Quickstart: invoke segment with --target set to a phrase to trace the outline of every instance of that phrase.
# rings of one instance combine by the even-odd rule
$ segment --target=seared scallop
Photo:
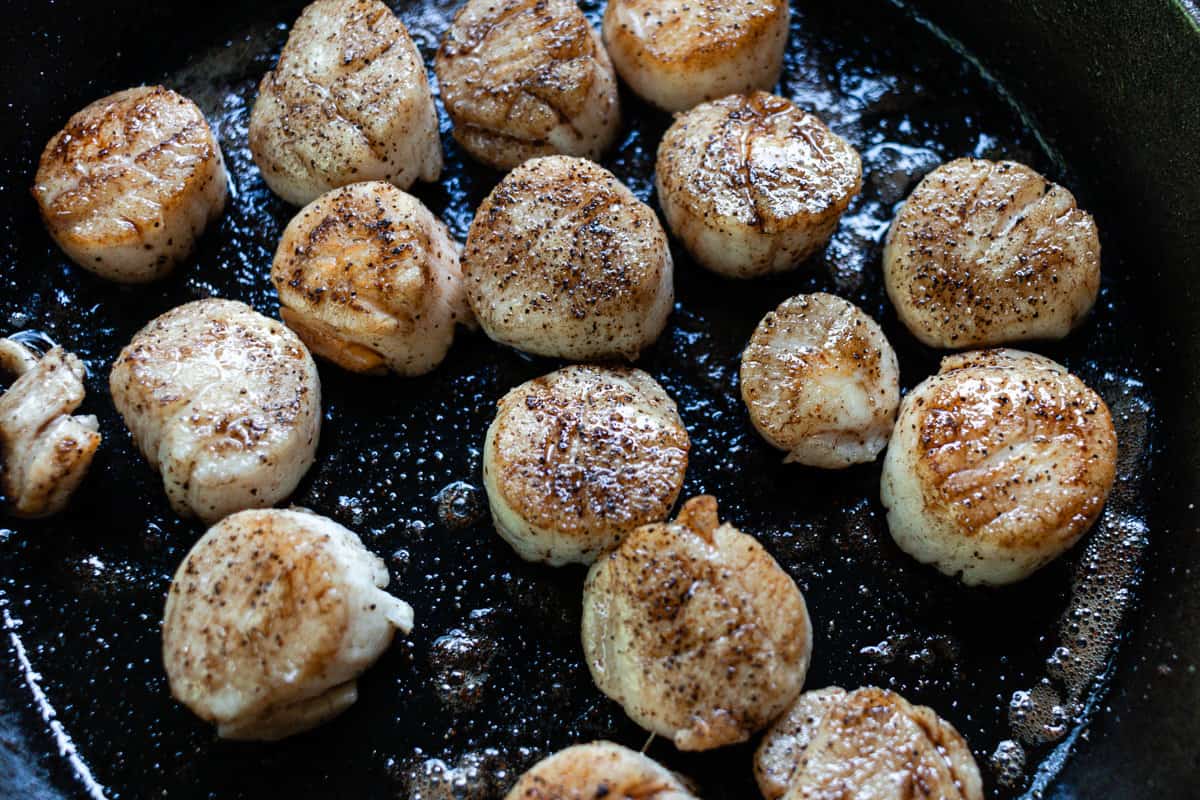
[[[673,401],[651,376],[637,369],[570,366],[516,387],[503,398],[485,439],[483,476],[497,532],[525,559],[556,564],[592,562],[639,526],[666,519],[680,492],[687,464],[689,440]]]
[[[85,368],[77,356],[56,345],[41,356],[19,341],[0,338],[0,369],[17,377],[0,398],[0,456],[3,460],[0,482],[8,513],[18,517],[35,518],[51,515],[62,510],[85,476],[101,440],[97,418],[92,415],[71,415],[83,403]]]
[[[307,204],[326,191],[358,181],[383,180],[407,190],[415,180],[434,181],[441,173],[442,157],[436,112],[421,55],[400,20],[380,0],[317,0],[306,7],[293,26],[276,67],[264,76],[250,119],[249,146],[267,184],[277,195],[296,205]]]
[[[341,713],[357,700],[356,678],[387,649],[397,628],[407,634],[413,626],[413,608],[383,590],[389,582],[384,562],[368,551],[354,533],[333,521],[307,511],[270,509],[241,511],[214,525],[193,547],[177,570],[167,597],[162,633],[164,662],[172,694],[201,718],[216,725],[221,738],[276,740],[314,727]]]
[[[742,397],[755,427],[770,444],[788,453],[784,461],[831,469],[873,461],[886,444],[894,422],[899,401],[899,374],[896,356],[879,325],[854,304],[833,295],[818,293],[792,297],[762,319],[743,353],[740,373]]]
[[[906,800],[917,796],[942,800],[983,800],[981,776],[968,746],[956,729],[926,706],[913,706],[898,694],[871,686],[848,692],[838,686],[804,693],[764,736],[755,756],[755,774],[765,800],[814,800],[831,797],[851,797],[857,800]]]
[[[892,536],[903,551],[968,584],[1006,584],[1021,580],[1072,547],[1095,522],[1114,482],[1117,442],[1109,410],[1101,398],[1062,366],[1041,356],[1012,349],[963,353],[943,359],[939,373],[923,382],[904,398],[884,464],[881,491]]]
[[[713,0],[609,0],[603,20],[603,40],[620,76],[643,98],[667,111],[685,111],[704,101],[755,89],[770,89],[779,79],[787,42],[790,11],[787,0],[746,0],[736,3]]]
[[[822,248],[831,237],[843,212],[861,188],[861,159],[852,146],[828,129],[822,121],[782,98],[761,91],[732,95],[697,107],[678,117],[663,137],[658,150],[656,176],[658,194],[668,226],[700,264],[717,273],[731,278],[751,278],[790,270]]]
[[[118,92],[92,103],[76,114],[47,144],[41,156],[33,192],[50,235],[74,262],[104,278],[125,283],[139,283],[159,279],[190,254],[201,232],[224,211],[228,180],[219,145],[202,113],[191,100],[161,86],[143,86]]]
[[[694,796],[676,775],[645,755],[607,741],[597,741],[566,748],[540,761],[525,773],[507,794],[505,800],[594,800],[601,797],[610,800],[695,800]]]
[[[716,500],[704,495],[686,502],[675,522],[647,525],[626,536],[618,548],[592,566],[585,582],[582,634],[585,657],[598,689],[621,704],[632,719],[647,730],[670,739],[679,750],[705,750],[745,741],[786,709],[801,691],[811,652],[811,626],[804,600],[796,585],[754,538],[718,521]]]
[[[963,158],[944,164],[925,177],[904,204],[888,231],[883,259],[887,292],[902,322],[926,345],[944,348],[968,348],[1040,339],[1061,339],[1082,321],[1095,302],[1100,287],[1100,247],[1096,225],[1088,213],[1078,208],[1073,194],[1020,163]]]
[[[141,329],[119,355],[109,376],[112,399],[142,453],[162,477],[171,506],[180,514],[197,516],[208,524],[241,509],[267,507],[287,497],[313,462],[320,425],[320,385],[314,362],[302,342],[282,324],[257,313],[243,303],[218,298],[187,303],[160,316]]]
[[[597,34],[573,0],[469,0],[459,11],[442,41],[435,64],[444,105],[454,124],[454,137],[471,156],[497,169],[510,169],[532,157],[561,154],[597,159],[612,143],[621,122],[615,76],[610,60]]]
[[[564,155],[529,160],[506,176],[480,206],[470,228],[463,260],[470,306],[489,338],[533,354],[577,360],[633,359],[662,333],[673,304],[673,267],[666,237],[655,215],[608,171],[589,161]]]
[[[270,276],[280,296],[282,318],[314,353],[355,372],[381,373],[389,369],[403,375],[419,375],[431,371],[442,361],[454,338],[456,324],[470,318],[463,287],[458,248],[445,226],[419,200],[385,182],[366,182],[332,190],[302,209],[287,227],[277,249]]]

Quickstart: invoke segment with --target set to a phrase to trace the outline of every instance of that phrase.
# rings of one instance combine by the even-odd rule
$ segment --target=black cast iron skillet
[[[1198,679],[1197,464],[1200,459],[1200,331],[1192,269],[1200,241],[1200,47],[1196,9],[1184,0],[950,2],[846,0],[837,4],[798,2],[781,92],[818,113],[864,153],[866,185],[827,252],[790,277],[736,285],[703,273],[677,252],[677,306],[670,328],[640,363],[675,395],[694,442],[685,494],[715,493],[725,516],[760,538],[806,592],[817,634],[808,686],[882,684],[935,707],[968,737],[994,796],[1196,797]],[[318,461],[293,500],[347,524],[389,562],[395,591],[415,605],[419,625],[360,681],[361,701],[341,718],[310,734],[272,745],[226,744],[170,699],[161,670],[158,623],[170,574],[203,528],[169,512],[156,475],[137,457],[107,395],[107,367],[140,325],[172,306],[209,294],[240,298],[273,315],[278,305],[266,277],[277,237],[293,211],[265,189],[245,150],[245,128],[256,81],[272,63],[301,3],[179,5],[126,0],[104,4],[7,2],[0,38],[0,78],[7,115],[0,136],[0,333],[38,329],[82,355],[91,369],[85,411],[99,414],[106,439],[91,475],[68,514],[0,531],[0,795],[18,797],[495,797],[536,758],[570,743],[604,736],[639,748],[647,738],[593,688],[579,659],[579,570],[524,565],[492,532],[478,485],[482,434],[503,391],[554,367],[464,334],[438,372],[418,380],[355,377],[322,364],[325,418]],[[1067,341],[1032,348],[1065,362],[1104,394],[1116,416],[1123,451],[1118,485],[1101,524],[1075,551],[1026,582],[1003,590],[967,590],[898,554],[885,532],[874,465],[834,475],[788,466],[755,435],[736,396],[738,351],[763,313],[797,291],[836,290],[880,319],[899,352],[906,388],[936,370],[938,354],[918,346],[896,321],[880,287],[879,242],[896,203],[938,161],[965,154],[1018,158],[1071,187],[1102,227],[1105,279],[1096,313]],[[118,88],[161,80],[197,99],[217,128],[237,190],[228,210],[188,265],[154,287],[117,288],[68,265],[41,228],[28,192],[40,147],[76,108]],[[444,180],[414,190],[463,237],[473,209],[499,177],[464,158],[447,134]],[[749,745],[691,757],[655,741],[649,753],[696,779],[707,798],[754,797]],[[651,204],[653,152],[668,119],[626,96],[626,137],[604,162]],[[397,8],[429,57],[455,2],[427,0]]]

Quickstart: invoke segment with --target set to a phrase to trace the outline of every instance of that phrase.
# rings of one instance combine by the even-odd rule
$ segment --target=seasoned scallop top
[[[209,523],[240,509],[270,505],[288,495],[313,461],[320,423],[320,385],[313,360],[299,338],[281,323],[263,316],[241,302],[210,298],[186,304],[161,315],[138,332],[118,356],[110,375],[111,394],[135,441],[152,466],[161,471],[169,498],[176,511],[195,514]]]
[[[657,170],[662,190],[677,196],[680,204],[692,215],[731,218],[750,228],[771,234],[841,216],[861,186],[861,159],[853,147],[834,133],[817,117],[802,110],[788,100],[760,91],[735,95],[701,105],[678,118],[665,135],[659,150]]]
[[[573,0],[470,0],[460,9],[442,41],[436,65],[443,102],[455,125],[454,135],[472,155],[495,167],[509,169],[532,157],[556,154],[598,157],[614,137],[620,116],[613,67],[597,35]]]
[[[723,2],[719,0],[614,0],[606,5],[604,24],[606,43],[630,52],[633,58],[656,69],[684,75],[707,70],[725,63],[736,53],[769,47],[781,23],[785,26],[790,11],[784,0],[743,0],[739,2]]]
[[[442,157],[436,114],[423,60],[400,20],[380,0],[316,0],[297,18],[275,68],[264,75],[250,120],[249,145],[266,181],[275,192],[293,204],[306,204],[327,190],[361,180],[386,180],[405,190],[417,179],[433,180],[441,173]]]
[[[412,628],[412,608],[381,590],[389,581],[384,563],[368,551],[355,534],[330,520],[305,511],[265,509],[240,512],[219,522],[198,541],[179,567],[168,595],[163,626],[163,655],[173,694],[200,716],[219,725],[221,735],[232,738],[278,738],[314,724],[353,701],[353,681],[389,645],[396,627],[406,632]]]
[[[529,160],[508,174],[479,207],[470,229],[463,259],[469,302],[482,327],[492,338],[531,353],[575,359],[633,358],[662,332],[673,302],[672,265],[665,234],[654,213],[608,171],[586,159],[554,156]]]
[[[887,292],[903,323],[926,345],[947,348],[966,348],[1062,337],[1081,322],[1093,305],[1100,287],[1100,247],[1097,228],[1090,214],[1078,208],[1073,194],[1020,163],[964,158],[943,165],[922,179],[893,221],[885,244],[884,263]]]
[[[77,263],[107,278],[135,283],[160,277],[187,251],[209,220],[221,212],[226,198],[226,176],[220,149],[203,114],[191,100],[161,86],[143,86],[121,91],[96,101],[75,114],[47,144],[41,156],[33,190],[49,232]]]
[[[781,713],[801,691],[811,652],[811,627],[803,597],[793,581],[754,538],[718,521],[716,500],[705,495],[686,502],[675,522],[643,526],[625,538],[617,549],[594,564],[585,583],[582,635],[587,664],[599,689],[622,705],[630,717],[648,730],[669,737],[680,750],[704,750],[745,741]]]
[[[928,504],[953,518],[964,531],[1021,546],[1025,522],[1039,520],[1038,526],[1059,529],[1066,538],[1078,537],[1098,514],[1114,477],[1116,442],[1109,410],[1101,398],[1064,368],[1047,358],[1013,351],[990,351],[946,358],[940,371],[910,405],[903,423],[916,426],[921,449],[917,463]]]
[[[468,317],[457,246],[443,223],[415,198],[383,181],[355,183],[326,193],[300,211],[282,234],[270,275],[279,292],[282,318],[318,354],[354,371],[379,372],[386,368],[407,375],[424,374],[439,364],[453,340],[455,325]]]
[[[1074,544],[1099,516],[1115,477],[1117,443],[1110,413],[1103,400],[1079,379],[1048,358],[1015,350],[988,350],[945,357],[939,373],[918,386],[903,400],[883,472],[883,502],[889,509],[889,527],[901,548],[951,575],[960,573],[967,583],[1007,583],[1031,573]]]
[[[787,0],[742,0],[732,3],[708,0],[611,0],[606,6],[602,29],[605,45],[618,73],[637,94],[665,111],[683,112],[706,100],[718,99],[732,93],[771,88],[779,79],[787,41],[790,10]]]
[[[834,687],[804,693],[765,735],[755,757],[755,773],[765,800],[814,800],[834,797],[861,800],[909,800],[917,797],[944,800],[983,800],[981,776],[968,746],[959,733],[927,706],[914,706],[894,692],[871,687],[850,691]]]
[[[677,775],[644,755],[611,742],[597,741],[566,748],[538,762],[520,778],[506,796],[504,800],[696,800]]]
[[[740,372],[742,396],[755,427],[771,444],[788,452],[787,461],[834,469],[873,460],[888,442],[899,401],[899,371],[896,355],[877,323],[852,303],[827,293],[791,297],[762,319],[743,353]]]
[[[698,263],[726,277],[751,278],[792,269],[823,247],[832,235],[840,218],[860,188],[861,162],[856,151],[811,114],[807,114],[786,99],[761,92],[732,95],[700,105],[678,116],[659,144],[656,166],[657,193],[668,225]]]
[[[488,433],[485,474],[494,513],[502,503],[503,513],[495,514],[502,534],[515,537],[514,544],[526,558],[545,558],[553,563],[591,561],[639,525],[666,519],[681,489],[688,459],[689,439],[672,399],[648,374],[636,369],[571,366],[521,385],[502,398],[496,419]],[[517,537],[514,527],[531,528],[532,532]]]

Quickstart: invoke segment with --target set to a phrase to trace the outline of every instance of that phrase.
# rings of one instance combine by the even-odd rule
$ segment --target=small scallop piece
[[[1001,349],[958,354],[944,358],[939,373],[925,380],[904,398],[883,467],[881,492],[891,534],[902,551],[969,585],[1003,585],[1023,579],[1073,546],[1099,517],[1115,477],[1117,442],[1110,413],[1104,401],[1066,368],[1045,357],[1021,351]]]
[[[239,510],[269,506],[289,496],[313,462],[320,428],[320,381],[310,353],[291,330],[240,302],[211,298],[186,304],[163,314],[144,327],[120,353],[109,375],[113,402],[151,466],[161,472],[168,499],[176,511],[211,523]]]
[[[161,86],[143,86],[117,92],[92,103],[71,117],[66,126],[49,141],[41,156],[33,190],[48,232],[61,249],[77,264],[106,279],[126,283],[142,283],[162,278],[191,253],[199,236],[222,212],[226,203],[228,178],[219,146],[201,111],[191,100]]]
[[[1100,287],[1100,242],[1092,215],[1078,208],[1073,194],[1020,163],[964,158],[940,166],[921,181],[895,217],[886,238],[883,260],[886,289],[901,321],[922,342],[933,347],[958,349],[1064,337],[1082,322],[1094,304]]]
[[[458,247],[443,224],[417,199],[385,182],[364,182],[330,191],[301,210],[287,226],[275,255],[270,275],[280,297],[282,319],[316,353],[351,371],[378,374],[389,370],[405,376],[422,375],[438,367],[452,344],[457,323],[470,320],[460,267]]]
[[[463,262],[470,305],[485,333],[494,340],[532,354],[575,360],[633,359],[657,338],[666,325],[674,301],[673,266],[666,236],[655,214],[607,170],[585,159],[563,156],[531,159],[509,173],[482,203],[470,227]]]
[[[718,520],[716,499],[703,495],[687,502],[674,522],[643,526],[626,537],[618,548],[592,566],[585,582],[582,633],[584,654],[595,683],[602,692],[622,705],[631,719],[648,730],[671,740],[680,751],[706,750],[745,741],[786,709],[801,691],[811,655],[812,630],[804,599],[797,586],[755,539]]]
[[[597,741],[566,748],[544,758],[523,774],[506,796],[504,800],[696,800],[678,776],[645,755],[608,741]]]
[[[784,461],[834,470],[873,461],[889,441],[899,403],[899,371],[896,355],[878,324],[854,304],[833,295],[818,293],[792,297],[762,319],[742,355],[740,376],[742,397],[755,428],[771,445],[788,453]]]
[[[861,184],[861,159],[855,149],[817,118],[783,98],[760,91],[733,95],[703,104],[678,117],[665,134],[658,149],[656,172],[657,193],[669,228],[703,267],[730,278],[753,278],[791,270],[825,246]]]
[[[356,678],[388,648],[397,629],[407,634],[413,627],[413,608],[384,591],[389,575],[382,560],[368,551],[354,533],[331,520],[306,511],[269,509],[238,512],[217,523],[196,543],[177,570],[167,597],[163,627],[163,656],[172,694],[201,718],[216,725],[219,736],[230,739],[275,740],[310,729],[341,713],[357,700]]]
[[[755,775],[765,800],[812,800],[829,797],[852,797],[856,800],[907,800],[917,795],[944,800],[983,800],[982,778],[967,744],[955,728],[926,706],[914,706],[896,693],[868,686],[849,692],[837,686],[804,693],[765,735],[755,755]]]
[[[701,102],[756,89],[769,89],[780,79],[791,11],[786,0],[750,0],[734,3],[717,0],[609,0],[602,25],[603,39],[618,73],[639,96],[666,111],[687,111]]]
[[[0,367],[17,377],[0,398],[0,454],[3,460],[0,482],[9,515],[25,518],[42,518],[62,511],[86,475],[101,440],[97,418],[92,415],[71,415],[85,399],[85,368],[78,357],[56,345],[41,356],[20,342],[10,338],[0,339]]]
[[[613,143],[621,121],[614,69],[599,37],[573,0],[470,0],[460,9],[442,41],[435,64],[444,105],[454,124],[454,137],[470,155],[493,168],[508,170],[533,157],[561,154],[597,159]]]
[[[570,366],[516,387],[500,401],[497,415],[487,432],[484,453],[484,482],[497,532],[525,559],[559,565],[570,563],[590,564],[641,525],[666,520],[681,490],[688,460],[689,438],[673,401],[652,377],[638,369]]]
[[[294,24],[275,68],[263,77],[249,123],[249,146],[268,186],[283,199],[296,205],[305,205],[331,189],[359,181],[384,180],[406,190],[417,180],[435,181],[441,173],[442,157],[437,116],[422,57],[401,21],[380,0],[318,0],[307,6]]]

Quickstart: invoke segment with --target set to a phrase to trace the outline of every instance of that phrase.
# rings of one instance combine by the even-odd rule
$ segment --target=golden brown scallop
[[[656,176],[658,194],[668,226],[701,265],[728,278],[753,278],[793,269],[828,243],[841,216],[861,187],[861,160],[857,152],[816,117],[805,112],[787,100],[761,91],[734,95],[703,104],[678,117],[665,134],[658,149]]]
[[[742,355],[740,377],[742,397],[755,427],[770,444],[789,453],[784,461],[831,469],[873,461],[889,440],[899,402],[899,371],[895,353],[878,324],[855,305],[830,294],[818,293],[792,297],[762,319]]]
[[[968,584],[1005,584],[1019,581],[1071,548],[1098,518],[1114,481],[1117,443],[1109,409],[1098,395],[1058,363],[1033,353],[1004,349],[971,352],[944,357],[939,373],[925,380],[904,398],[884,463],[881,492],[891,534],[903,551]]]
[[[281,237],[270,273],[280,298],[282,319],[314,353],[355,372],[378,373],[390,370],[402,375],[419,375],[431,371],[443,360],[454,338],[457,323],[469,321],[457,246],[446,228],[419,200],[385,182],[376,181],[353,184],[328,192],[298,212]]]
[[[96,101],[71,117],[66,126],[51,139],[41,156],[33,191],[47,228],[54,240],[74,262],[104,278],[128,284],[158,280],[190,254],[203,230],[222,213],[226,201],[228,180],[219,145],[202,113],[192,101],[162,86],[142,86],[118,92]]]
[[[85,367],[78,357],[56,345],[41,356],[14,338],[0,339],[0,369],[16,378],[0,398],[0,454],[2,466],[0,484],[6,504],[5,511],[17,517],[38,518],[55,514],[62,510],[85,476],[101,440],[97,418],[93,415],[71,415],[83,403]]]
[[[525,559],[559,565],[570,563],[590,564],[640,525],[666,520],[682,488],[689,448],[688,436],[671,397],[647,374],[638,369],[570,366],[516,387],[503,398],[486,436],[483,463],[485,485],[496,530]]]
[[[684,111],[704,101],[755,89],[769,89],[778,81],[787,42],[790,10],[787,0],[745,0],[735,3],[716,0],[609,0],[603,20],[603,39],[617,71],[639,96],[668,111]]]
[[[442,158],[437,116],[422,58],[401,21],[380,0],[317,0],[306,7],[293,26],[276,66],[263,77],[250,120],[248,145],[268,187],[290,203],[303,206],[333,188],[360,181],[383,180],[407,190],[415,180],[434,181],[441,174]]]
[[[803,693],[765,735],[755,755],[755,774],[765,800],[823,800],[834,797],[858,800],[906,800],[917,797],[945,800],[983,800],[981,776],[968,746],[956,730],[927,706],[913,706],[896,693],[872,687],[848,691],[835,687]]]
[[[666,237],[653,211],[639,200],[607,170],[585,159],[561,156],[531,159],[507,174],[480,206],[470,228],[463,260],[469,303],[484,332],[496,341],[533,354],[576,360],[632,359],[656,339],[665,326],[673,304],[673,268]]]
[[[309,351],[289,328],[239,302],[214,298],[187,303],[156,318],[137,333],[116,359],[109,377],[113,402],[131,432],[135,443],[153,468],[161,472],[169,502],[178,513],[197,516],[210,524],[238,510],[271,506],[289,495],[314,461],[321,419],[319,377]]]
[[[629,717],[647,730],[670,739],[681,750],[706,750],[745,741],[776,718],[801,692],[811,653],[812,631],[804,599],[794,582],[755,539],[718,520],[716,499],[705,495],[686,502],[675,522],[646,525],[627,535],[618,548],[592,565],[585,584],[582,634],[585,659],[598,688],[623,706]]]
[[[506,796],[504,800],[696,800],[676,775],[644,755],[608,741],[597,741],[563,749],[543,759],[523,774]]]
[[[275,740],[312,728],[341,713],[357,699],[356,678],[388,648],[396,628],[407,634],[413,626],[413,608],[384,591],[389,577],[383,561],[368,551],[354,533],[333,521],[304,510],[246,510],[221,520],[196,543],[177,570],[167,597],[163,626],[163,656],[172,694],[200,717],[214,724],[222,738]]]
[[[906,201],[888,231],[883,258],[886,288],[899,317],[915,336],[930,347],[967,348],[1063,337],[1083,320],[1095,302],[1100,287],[1100,247],[1096,226],[1090,214],[1078,208],[1073,194],[1020,163],[963,158],[944,164],[925,177]]]
[[[560,154],[597,159],[612,143],[621,121],[614,69],[598,36],[573,0],[467,0],[443,38],[435,63],[443,102],[453,122],[455,138],[471,156],[497,169],[510,169],[533,157]]]

